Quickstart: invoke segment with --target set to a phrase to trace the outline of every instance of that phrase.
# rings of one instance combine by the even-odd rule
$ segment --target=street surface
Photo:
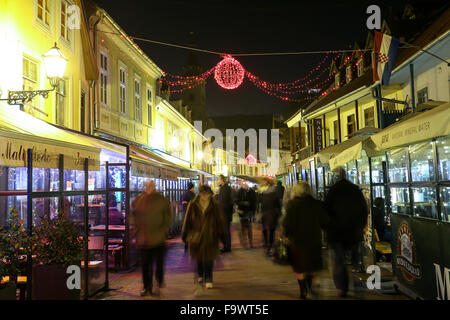
[[[99,294],[91,299],[124,300],[148,299],[155,300],[161,299],[168,300],[297,300],[299,295],[298,283],[290,266],[283,266],[276,264],[266,257],[262,245],[262,232],[259,224],[254,224],[254,249],[246,249],[241,246],[237,232],[240,224],[234,224],[232,228],[232,252],[224,254],[216,261],[214,269],[214,288],[205,290],[199,294],[194,283],[194,263],[184,251],[184,245],[179,238],[169,240],[165,268],[165,275],[166,287],[161,290],[161,297],[140,297],[140,292],[142,288],[141,272],[140,267],[129,273],[124,274],[116,273],[110,273],[110,287],[121,289]],[[383,282],[381,291],[367,290],[364,279],[369,275],[361,274],[353,274],[351,288],[348,299],[380,300],[406,299],[406,297],[395,293],[390,282]],[[318,299],[339,299],[329,269],[328,257],[324,249],[324,260],[326,267],[319,275]],[[390,276],[382,272],[382,280]],[[357,282],[357,278],[364,280]]]

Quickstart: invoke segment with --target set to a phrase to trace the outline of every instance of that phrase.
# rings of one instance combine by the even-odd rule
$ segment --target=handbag
[[[273,261],[278,264],[283,265],[287,265],[291,264],[291,260],[290,251],[289,249],[290,243],[288,239],[284,237],[280,237],[279,239],[275,241],[274,246],[273,257]]]

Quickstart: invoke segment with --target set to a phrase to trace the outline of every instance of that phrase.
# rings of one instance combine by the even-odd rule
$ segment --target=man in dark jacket
[[[225,225],[225,234],[222,239],[223,247],[220,252],[231,252],[231,233],[230,229],[232,220],[233,212],[233,202],[232,189],[228,184],[225,176],[221,175],[220,174],[218,182],[220,187],[218,197],[219,208],[223,218]]]
[[[348,291],[349,279],[345,265],[345,257],[347,252],[355,253],[355,247],[359,245],[363,240],[363,231],[367,222],[368,210],[366,201],[359,187],[348,181],[344,169],[339,170],[338,182],[331,187],[325,199],[325,204],[330,221],[327,233],[333,272],[333,279],[341,297],[345,297]]]
[[[184,220],[186,215],[187,209],[189,202],[193,200],[195,197],[194,189],[194,185],[191,181],[188,185],[188,190],[186,190],[182,197],[183,215],[183,222]],[[188,248],[188,244],[186,240],[185,245],[185,252],[187,252]]]

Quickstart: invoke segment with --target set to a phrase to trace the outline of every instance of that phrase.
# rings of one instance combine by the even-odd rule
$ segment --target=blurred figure
[[[261,202],[262,220],[263,228],[264,246],[266,249],[266,255],[270,256],[272,249],[274,241],[274,236],[275,232],[281,212],[280,202],[275,189],[275,184],[273,180],[269,178],[265,178],[262,184],[261,193]]]
[[[170,227],[172,220],[172,213],[169,200],[164,197],[161,193],[157,192],[153,181],[149,180],[145,184],[144,192],[139,195],[132,203],[133,213],[135,217],[136,227],[136,237],[137,245],[141,252],[142,264],[142,270],[144,289],[141,293],[141,296],[155,295],[159,295],[159,289],[163,286],[164,280],[164,261],[166,234]],[[156,259],[156,278],[158,286],[154,292],[152,291],[153,273],[153,263]]]
[[[218,181],[220,187],[218,197],[219,210],[222,215],[225,225],[225,232],[222,239],[223,247],[221,252],[231,252],[231,230],[230,230],[233,214],[233,192],[231,188],[227,182],[226,177],[220,174]]]
[[[349,286],[349,277],[345,265],[345,257],[347,252],[351,252],[352,256],[352,263],[356,264],[359,259],[358,254],[360,245],[364,238],[362,233],[367,222],[368,210],[366,201],[359,187],[350,182],[346,178],[346,174],[345,170],[341,168],[338,175],[338,180],[330,189],[325,199],[325,204],[330,221],[327,235],[330,251],[330,256],[332,264],[334,282],[339,292],[339,297],[346,297]]]
[[[253,247],[252,236],[252,222],[254,211],[254,201],[252,192],[249,189],[247,183],[242,183],[238,193],[236,202],[238,209],[239,216],[241,225],[241,229],[240,236],[241,242],[244,248],[247,248],[247,244],[251,248]]]
[[[282,207],[284,194],[285,194],[285,190],[284,186],[283,186],[281,181],[277,181],[276,188],[275,186],[275,191],[280,202],[280,208]]]
[[[206,288],[209,289],[213,287],[213,268],[214,260],[219,256],[219,243],[224,231],[224,223],[217,203],[212,198],[212,192],[210,187],[206,185],[202,185],[199,189],[199,194],[189,203],[182,231],[182,239],[189,244],[189,252],[191,257],[197,261],[198,283],[204,283]]]
[[[386,228],[385,223],[385,206],[384,199],[380,197],[374,199],[373,215],[374,223],[374,227],[376,230],[380,241],[383,241],[385,238],[385,232]]]
[[[193,183],[189,181],[188,188],[184,193],[182,197],[183,215],[183,223],[186,216],[187,209],[188,205],[195,197],[195,192],[194,194],[195,187]],[[185,253],[188,249],[188,244],[189,243],[185,242]]]
[[[312,290],[314,273],[323,267],[321,250],[322,242],[321,228],[325,229],[328,223],[328,217],[324,206],[322,202],[313,198],[311,189],[308,183],[304,182],[300,182],[293,186],[291,192],[291,199],[288,203],[286,209],[286,215],[283,222],[284,233],[290,241],[289,249],[291,254],[291,262],[298,281],[301,299],[306,299],[308,292],[314,293]]]

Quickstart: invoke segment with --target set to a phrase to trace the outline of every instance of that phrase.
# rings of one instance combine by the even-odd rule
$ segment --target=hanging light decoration
[[[223,60],[218,63],[215,68],[214,76],[217,83],[222,87],[229,90],[238,88],[242,84],[245,74],[245,70],[241,64],[237,60],[227,54],[223,59]]]

